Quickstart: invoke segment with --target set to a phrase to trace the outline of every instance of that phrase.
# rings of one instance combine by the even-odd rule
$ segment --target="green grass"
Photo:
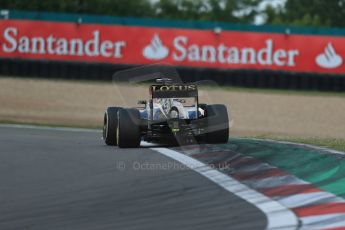
[[[345,139],[329,138],[325,138],[313,137],[309,138],[305,137],[279,137],[267,135],[263,136],[254,136],[254,138],[263,139],[268,139],[281,141],[285,141],[299,143],[312,145],[322,147],[324,147],[340,151],[345,152]]]

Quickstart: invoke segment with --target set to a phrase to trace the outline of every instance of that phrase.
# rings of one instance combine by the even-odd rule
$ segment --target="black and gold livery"
[[[198,97],[198,93],[197,86],[193,84],[182,85],[178,85],[173,84],[169,85],[153,85],[150,87],[150,91],[152,95],[153,98],[173,98],[192,97]]]
[[[158,79],[159,84],[154,84],[149,87],[149,100],[141,100],[137,103],[143,106],[140,108],[132,108],[110,107],[106,110],[104,117],[103,139],[107,145],[116,145],[122,148],[128,148],[139,147],[141,141],[154,142],[160,142],[172,144],[196,144],[201,142],[206,143],[224,143],[228,141],[229,129],[229,119],[227,109],[224,105],[218,104],[211,105],[199,104],[198,92],[198,88],[196,84],[174,84],[166,79]],[[187,101],[192,101],[192,104],[183,104]]]

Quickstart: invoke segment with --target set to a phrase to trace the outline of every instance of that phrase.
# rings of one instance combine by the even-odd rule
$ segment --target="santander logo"
[[[328,44],[324,50],[324,53],[322,53],[316,57],[316,62],[319,66],[323,68],[330,69],[336,68],[342,65],[343,61],[343,58],[338,54],[336,52],[335,48],[334,48],[332,43],[328,43]]]
[[[188,37],[183,35],[175,37],[170,45],[166,46],[158,34],[155,34],[148,45],[144,47],[142,53],[145,58],[151,60],[161,60],[169,57],[172,61],[179,62],[207,63],[218,64],[233,65],[231,64],[244,65],[280,66],[294,67],[300,54],[299,49],[285,49],[277,47],[273,39],[267,39],[262,43],[260,48],[248,47],[239,47],[229,44],[222,43],[216,44],[196,44]]]
[[[155,34],[149,45],[144,48],[143,53],[144,57],[148,58],[146,59],[156,60],[160,60],[165,58],[169,55],[169,51],[168,47],[164,46],[164,45],[159,35],[157,34]]]

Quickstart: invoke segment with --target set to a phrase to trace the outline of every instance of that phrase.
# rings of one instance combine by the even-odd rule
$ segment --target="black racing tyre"
[[[118,114],[117,137],[117,145],[121,148],[135,148],[140,146],[141,137],[140,126],[140,114],[139,110],[135,109],[120,109],[119,111],[118,109]]]
[[[209,143],[215,144],[222,143],[226,143],[228,142],[229,134],[229,119],[227,109],[225,105],[219,104],[215,104],[213,105],[207,105],[206,108],[207,122],[206,141]]]
[[[117,117],[117,111],[121,108],[117,107],[108,107],[106,111],[105,112],[104,116],[103,135],[103,139],[107,145],[114,146],[116,146],[117,143],[116,136],[117,122],[118,124]]]

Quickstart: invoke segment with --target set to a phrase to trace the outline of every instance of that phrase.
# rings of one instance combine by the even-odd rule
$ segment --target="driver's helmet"
[[[172,99],[167,98],[163,98],[160,103],[162,107],[162,108],[167,116],[167,113],[168,115],[171,105],[170,100]]]

